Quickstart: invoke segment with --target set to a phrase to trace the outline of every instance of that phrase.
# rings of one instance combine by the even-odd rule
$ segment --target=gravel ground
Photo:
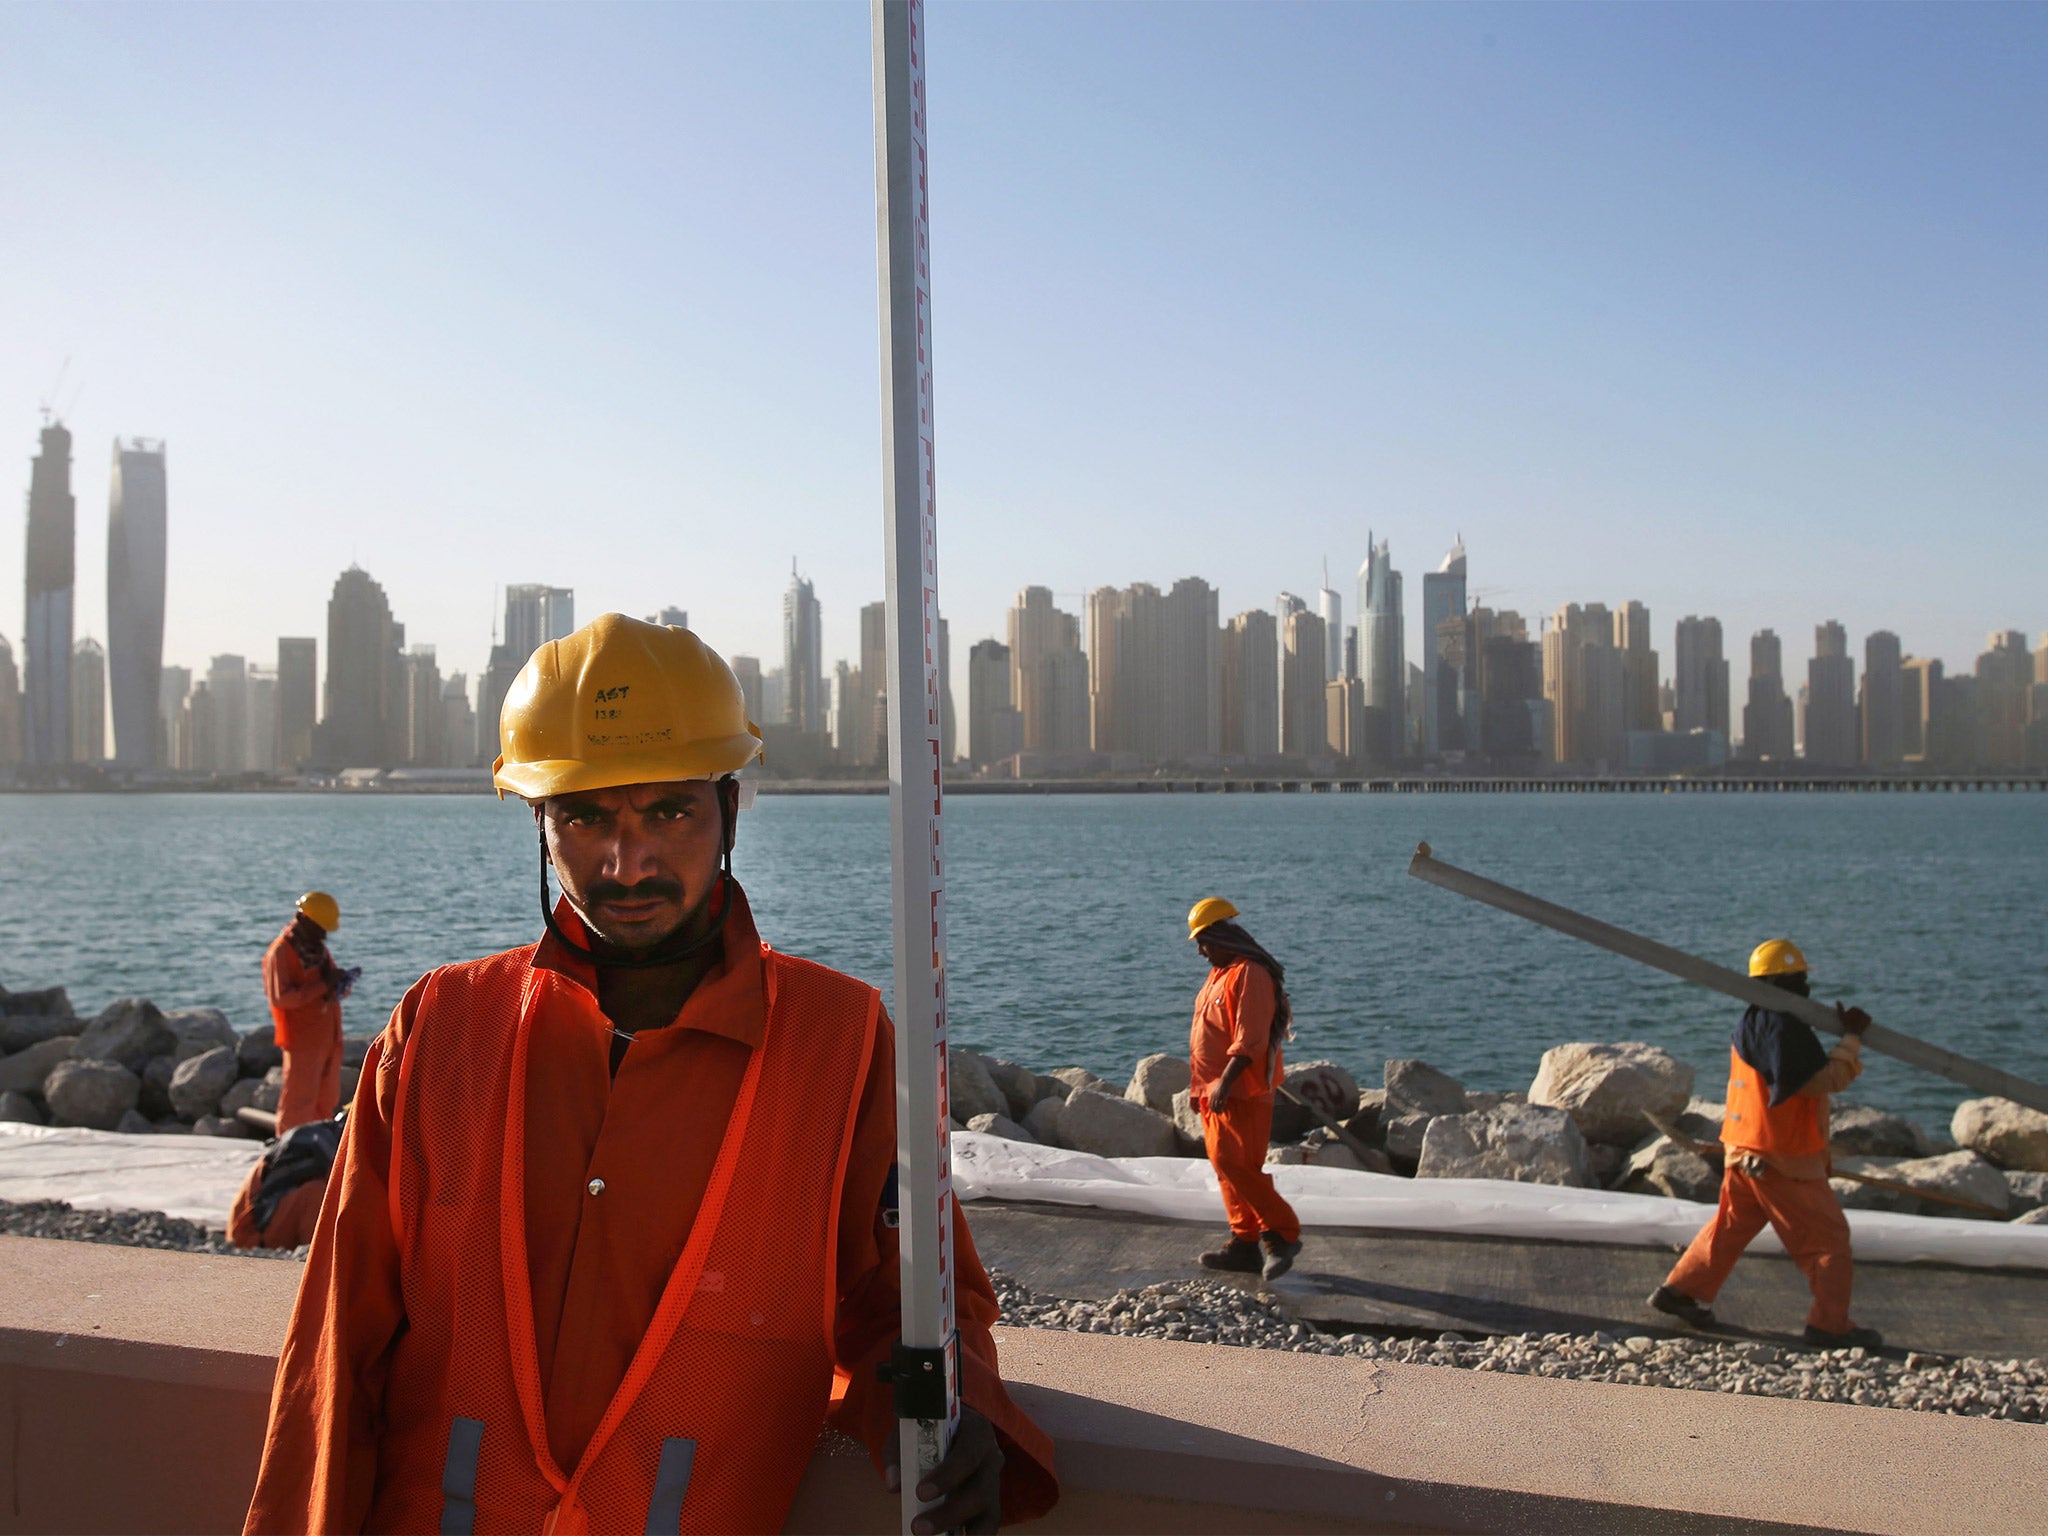
[[[245,1250],[232,1247],[221,1230],[156,1212],[77,1210],[61,1201],[0,1202],[0,1234],[61,1239],[225,1255],[279,1258],[303,1258],[304,1250]]]
[[[1914,1353],[1899,1356],[1852,1350],[1811,1350],[1689,1336],[1530,1334],[1472,1339],[1450,1332],[1433,1339],[1328,1333],[1291,1319],[1256,1293],[1208,1278],[1123,1292],[1103,1302],[1040,1297],[999,1271],[990,1273],[1007,1324],[1563,1378],[1846,1403],[2040,1423],[2048,1422],[2048,1361],[1957,1359]],[[217,1229],[155,1213],[74,1209],[62,1202],[0,1203],[0,1233],[221,1254],[298,1259],[305,1251],[236,1250]]]
[[[1572,1379],[1825,1401],[2041,1423],[2048,1422],[2048,1362],[1876,1354],[1858,1348],[1825,1350],[1681,1337],[1535,1334],[1470,1339],[1453,1332],[1430,1339],[1327,1333],[1291,1319],[1256,1294],[1205,1278],[1125,1292],[1100,1302],[1038,1297],[1006,1276],[992,1275],[1006,1324],[1053,1328]]]

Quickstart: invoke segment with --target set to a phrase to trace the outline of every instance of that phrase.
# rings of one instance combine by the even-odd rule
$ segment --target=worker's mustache
[[[681,900],[685,894],[682,885],[677,881],[656,877],[628,886],[619,882],[604,880],[594,881],[587,890],[585,899],[594,904],[623,900],[639,901],[656,899]]]

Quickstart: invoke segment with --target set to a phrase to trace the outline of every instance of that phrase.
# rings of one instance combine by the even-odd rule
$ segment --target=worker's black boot
[[[1261,1242],[1265,1255],[1261,1272],[1263,1280],[1270,1281],[1276,1280],[1290,1270],[1303,1245],[1300,1240],[1288,1241],[1271,1232],[1262,1233]]]
[[[1716,1320],[1711,1310],[1694,1298],[1668,1285],[1660,1285],[1648,1299],[1648,1305],[1658,1311],[1677,1318],[1695,1327],[1708,1328],[1715,1326]]]
[[[1233,1236],[1221,1249],[1201,1253],[1199,1262],[1205,1268],[1230,1272],[1259,1273],[1262,1263],[1259,1245],[1252,1241]]]
[[[1812,1346],[1825,1349],[1860,1347],[1870,1350],[1883,1348],[1882,1334],[1877,1330],[1865,1327],[1854,1327],[1842,1333],[1830,1333],[1807,1324],[1803,1334],[1804,1342]]]

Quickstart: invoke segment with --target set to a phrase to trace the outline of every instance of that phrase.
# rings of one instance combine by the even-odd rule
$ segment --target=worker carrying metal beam
[[[1862,1036],[1872,1023],[1867,1012],[1835,1004],[1843,1035],[1831,1053],[1824,1048],[1810,1026],[1791,1015],[1752,1005],[1743,1013],[1731,1040],[1729,1085],[1721,1140],[1727,1150],[1719,1207],[1648,1302],[1655,1309],[1698,1326],[1712,1326],[1711,1304],[1749,1242],[1769,1224],[1807,1279],[1814,1298],[1804,1332],[1806,1342],[1827,1347],[1881,1347],[1878,1331],[1855,1326],[1849,1314],[1853,1275],[1849,1225],[1829,1182],[1829,1098],[1860,1075]],[[1792,941],[1776,938],[1755,948],[1748,974],[1800,998],[1809,996],[1808,960]]]
[[[317,889],[299,897],[293,918],[269,945],[261,967],[276,1041],[283,1054],[283,1080],[276,1112],[279,1136],[300,1124],[333,1117],[339,1104],[343,1043],[341,1006],[360,974],[360,968],[340,969],[328,949],[327,936],[340,928],[340,911],[335,897]]]
[[[732,867],[743,769],[761,752],[734,673],[695,633],[609,614],[534,653],[506,696],[494,783],[531,804],[540,844],[541,928],[536,944],[432,971],[412,987],[369,1052],[284,1346],[248,1531],[728,1531],[780,1529],[823,1425],[860,1438],[892,1484],[899,1422],[879,1369],[899,1337],[893,1030],[875,988],[764,944]],[[1057,1496],[1050,1441],[1006,1396],[990,1331],[999,1309],[962,1220],[956,1233],[963,1424],[933,1480],[942,1499],[922,1517],[930,1530],[985,1531],[1044,1513]]]
[[[1213,896],[1198,901],[1187,915],[1188,936],[1212,968],[1196,999],[1190,1038],[1191,1097],[1200,1114],[1207,1153],[1214,1168],[1231,1229],[1224,1247],[1200,1255],[1200,1264],[1211,1269],[1261,1274],[1268,1281],[1287,1273],[1302,1248],[1300,1221],[1263,1166],[1272,1126],[1274,1090],[1283,1072],[1282,1047],[1291,1019],[1282,966],[1236,921],[1240,911],[1224,898]]]

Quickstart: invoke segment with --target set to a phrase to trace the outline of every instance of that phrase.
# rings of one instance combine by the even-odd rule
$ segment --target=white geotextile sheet
[[[237,1190],[263,1149],[261,1142],[198,1135],[116,1133],[0,1122],[0,1201],[61,1200],[76,1208],[152,1211],[225,1229]]]
[[[1305,1224],[1667,1247],[1689,1243],[1714,1207],[1670,1198],[1481,1179],[1413,1179],[1349,1170],[1293,1165],[1272,1168],[1277,1187]],[[953,1177],[958,1198],[1029,1200],[1097,1207],[1176,1219],[1221,1222],[1223,1211],[1213,1168],[1202,1158],[1106,1158],[958,1130],[952,1137]],[[2048,1269],[2048,1227],[1850,1210],[1853,1245],[1857,1258],[1877,1262],[1931,1261],[1976,1266]],[[1763,1253],[1784,1251],[1768,1228],[1752,1246]]]

